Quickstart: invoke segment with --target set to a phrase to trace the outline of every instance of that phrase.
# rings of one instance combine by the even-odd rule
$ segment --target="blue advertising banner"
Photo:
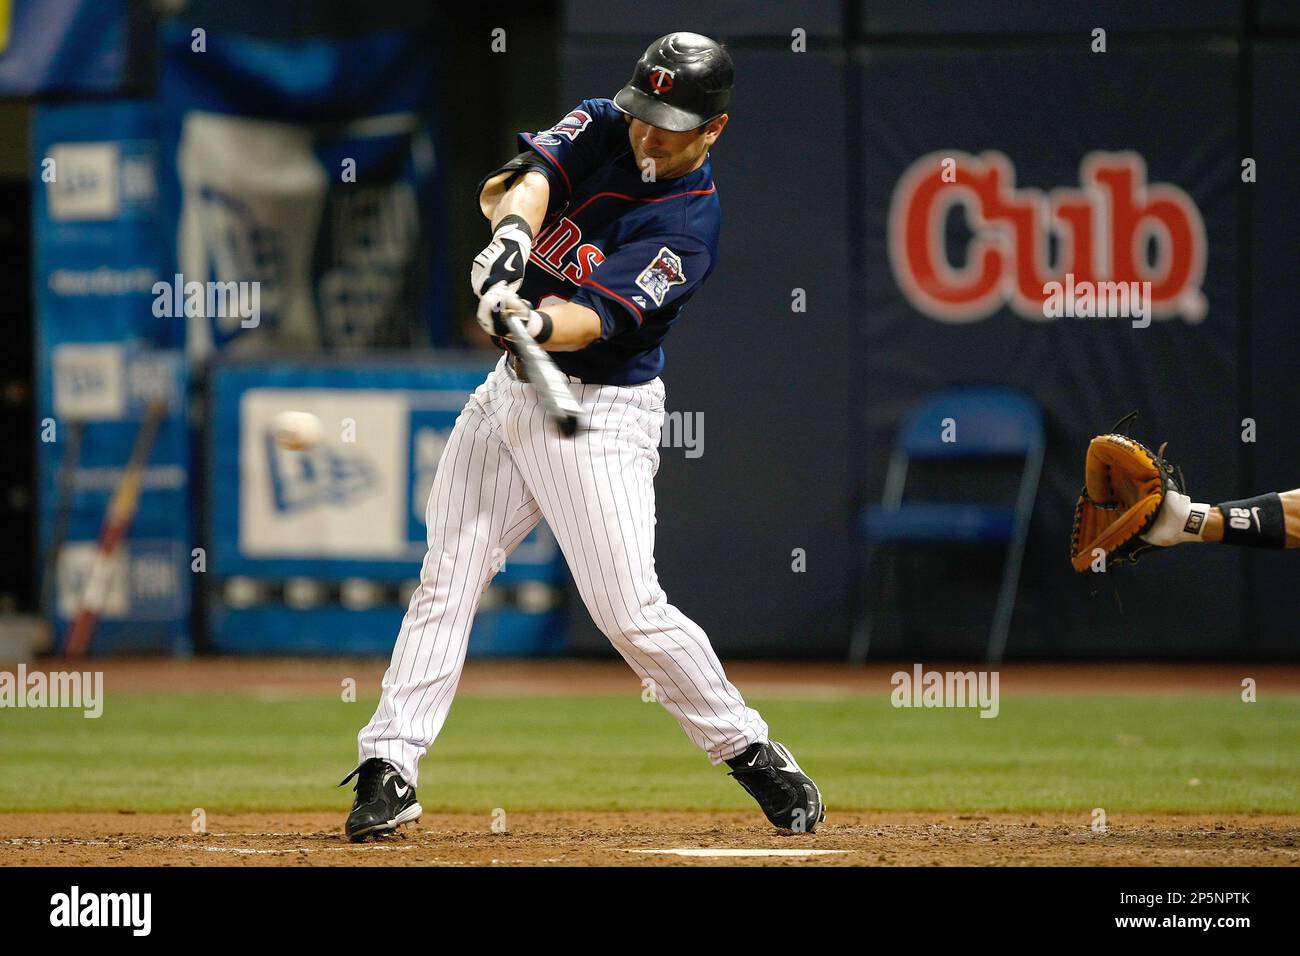
[[[36,263],[35,300],[40,323],[58,338],[104,341],[138,338],[169,347],[180,347],[184,340],[184,324],[154,315],[154,284],[161,278],[159,267],[157,110],[151,101],[124,100],[98,103],[40,106],[35,110],[32,133],[33,228]]]
[[[8,0],[0,4],[0,95],[34,95],[46,93],[113,93],[121,90],[127,79],[129,33],[128,0]]]
[[[184,649],[188,647],[190,554],[187,426],[185,418],[186,372],[179,344],[183,327],[155,316],[153,287],[158,278],[156,159],[153,140],[155,114],[150,103],[121,101],[88,105],[44,106],[36,111],[33,132],[33,270],[37,323],[37,374],[39,533],[42,555],[50,552],[56,527],[64,531],[57,559],[52,625],[58,639],[85,598],[85,586],[109,500],[120,483],[149,404],[161,400],[167,408],[144,469],[138,510],[117,559],[93,648],[95,652]]]
[[[216,363],[211,370],[207,521],[213,610],[211,640],[215,649],[236,652],[387,654],[426,551],[426,503],[443,447],[470,392],[480,384],[492,366],[484,360],[438,358],[340,363],[278,360],[274,363]],[[563,643],[561,596],[567,576],[560,550],[544,522],[504,562],[480,609],[469,651],[475,654],[536,654],[557,651]],[[314,413],[324,425],[323,440],[308,450],[287,450],[275,442],[272,422],[284,410]]]
[[[257,298],[252,310],[227,308],[187,315],[189,354],[196,360],[230,346],[247,353],[270,347],[321,349],[410,345],[444,341],[446,217],[440,184],[442,175],[440,133],[433,96],[439,63],[422,46],[418,35],[393,31],[351,37],[266,40],[173,20],[162,29],[163,197],[166,271],[188,282],[247,283]]]

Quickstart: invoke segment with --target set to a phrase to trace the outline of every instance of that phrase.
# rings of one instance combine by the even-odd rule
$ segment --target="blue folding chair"
[[[870,588],[873,558],[882,547],[906,543],[950,545],[992,542],[1006,544],[1006,556],[987,648],[987,661],[995,664],[1003,658],[1012,617],[1028,528],[1042,468],[1045,441],[1042,414],[1034,400],[1011,388],[964,386],[937,391],[922,402],[905,420],[888,467],[882,503],[864,511],[862,529],[867,543],[866,572]],[[1012,506],[983,503],[904,501],[904,491],[912,461],[935,463],[997,459],[1023,459],[1016,500]],[[868,654],[873,626],[873,603],[869,599],[853,630],[849,653],[850,662],[861,664]]]

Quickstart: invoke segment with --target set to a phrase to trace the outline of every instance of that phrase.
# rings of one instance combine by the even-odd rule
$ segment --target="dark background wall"
[[[613,95],[650,39],[672,30],[691,29],[728,41],[739,71],[730,124],[712,157],[724,214],[721,262],[668,340],[668,410],[703,417],[703,456],[665,447],[658,483],[657,567],[670,599],[700,621],[725,656],[838,657],[844,652],[863,581],[857,515],[880,496],[884,463],[906,410],[934,387],[975,380],[1011,383],[1033,394],[1047,413],[1048,460],[1031,530],[1009,655],[1024,657],[1296,657],[1300,601],[1295,556],[1185,547],[1099,581],[1071,574],[1064,556],[1085,441],[1131,409],[1141,411],[1140,436],[1154,445],[1167,438],[1197,500],[1216,501],[1300,485],[1300,337],[1294,323],[1300,231],[1293,211],[1300,191],[1300,7],[1289,0],[1039,3],[1028,0],[818,0],[799,4],[608,0],[529,0],[501,8],[403,0],[360,12],[346,0],[264,3],[188,0],[184,8],[209,25],[284,37],[402,27],[423,32],[444,69],[446,203],[451,236],[447,314],[467,346],[479,342],[466,275],[486,233],[472,193],[481,175],[512,153],[514,131],[547,127],[585,96]],[[1097,150],[1136,152],[1146,164],[1148,181],[1174,184],[1194,199],[1207,239],[1205,321],[1157,320],[1149,330],[1085,320],[1032,321],[1005,308],[965,326],[938,322],[906,300],[888,256],[887,215],[900,175],[917,158],[936,151],[1000,152],[1014,165],[1016,188],[1046,191],[1080,186],[1080,162]],[[987,550],[948,561],[916,554],[895,594],[910,626],[881,636],[876,653],[979,654],[999,563]],[[28,232],[27,102],[0,102],[0,240],[21,247]],[[2,480],[15,555],[31,555],[31,462],[16,459]],[[17,340],[3,371],[5,414],[30,420],[30,349]],[[0,570],[0,609],[34,603],[32,564],[19,559]],[[574,597],[572,649],[580,653],[610,653]],[[949,255],[959,257],[969,233],[956,215],[946,231]],[[11,285],[23,289],[27,249],[16,247]],[[498,26],[507,31],[508,52],[493,52],[488,38]],[[1091,30],[1107,30],[1107,52],[1091,53]],[[1255,419],[1258,441],[1241,442],[1241,419]],[[1239,164],[1256,160],[1258,181],[1242,183]],[[141,57],[138,92],[149,92],[149,57]],[[791,310],[795,289],[807,299],[805,311]]]
[[[1086,440],[1132,409],[1140,410],[1139,436],[1153,445],[1167,439],[1196,500],[1216,501],[1300,485],[1300,436],[1295,431],[1300,339],[1289,320],[1296,289],[1297,226],[1287,210],[1300,192],[1291,158],[1300,139],[1296,17],[1278,4],[1083,4],[863,2],[779,5],[571,2],[565,8],[559,115],[584,96],[614,94],[648,40],[672,30],[696,30],[729,42],[738,76],[731,123],[712,156],[725,218],[721,263],[668,342],[668,408],[705,414],[705,453],[697,460],[666,448],[659,480],[658,569],[671,600],[696,617],[725,655],[838,655],[845,646],[860,571],[856,513],[881,493],[884,464],[905,411],[932,388],[960,382],[1004,382],[1026,390],[1045,407],[1049,458],[1033,520],[1010,656],[1084,658],[1294,656],[1297,602],[1293,556],[1186,547],[1099,580],[1072,574],[1065,557]],[[1014,165],[1017,188],[1047,191],[1080,185],[1080,162],[1092,151],[1135,151],[1146,162],[1148,183],[1172,183],[1193,198],[1206,227],[1205,320],[1163,319],[1142,330],[1122,321],[1026,319],[1005,308],[970,324],[943,323],[921,313],[902,295],[887,252],[887,218],[894,188],[909,163],[935,150],[1004,153]],[[949,564],[921,557],[910,569],[932,633],[903,630],[877,647],[886,656],[923,643],[928,653],[977,654],[984,648],[983,609],[973,614]],[[577,612],[575,646],[595,652],[604,642]],[[992,591],[998,563],[968,560],[963,567]],[[1258,182],[1242,183],[1239,163],[1247,155],[1258,160]],[[949,253],[959,258],[968,234],[951,222]],[[807,289],[808,312],[790,313],[791,288]],[[1107,29],[1107,52],[1090,52],[1093,27]],[[791,571],[794,547],[807,547],[807,572]],[[1240,440],[1245,417],[1257,419],[1258,442]],[[796,27],[807,32],[807,53],[790,49]]]
[[[1243,225],[1247,321],[1241,343],[1242,395],[1248,414],[1256,418],[1261,432],[1258,444],[1243,447],[1243,470],[1250,487],[1262,490],[1296,486],[1300,472],[1300,332],[1296,322],[1297,263],[1300,259],[1300,221],[1289,211],[1300,192],[1300,174],[1295,159],[1300,153],[1300,42],[1291,38],[1255,43],[1249,50],[1250,85],[1249,122],[1244,131],[1249,137],[1249,153],[1267,173],[1251,189]],[[1299,643],[1296,622],[1300,620],[1300,590],[1297,569],[1271,553],[1247,555],[1244,646],[1261,655],[1294,656]],[[1300,28],[1300,6],[1288,6],[1290,29]],[[1282,14],[1281,4],[1262,4],[1261,15],[1270,9]]]
[[[848,241],[848,129],[843,121],[848,105],[844,53],[834,44],[794,57],[782,45],[762,36],[732,42],[738,75],[762,79],[737,84],[727,130],[711,157],[725,221],[719,267],[676,326],[666,348],[667,410],[703,417],[703,455],[689,459],[684,449],[664,448],[658,482],[657,568],[668,598],[700,622],[720,651],[729,654],[834,655],[843,647],[855,544],[851,530],[856,444],[850,415],[858,359],[849,347],[855,322],[844,270]],[[649,40],[684,21],[670,13],[627,24],[636,36],[595,38],[575,34],[571,9],[562,88],[566,105],[592,95],[614,95]],[[578,611],[570,643],[580,649],[603,647],[604,640]],[[791,311],[796,288],[806,293],[806,312]],[[802,549],[807,570],[793,571],[795,549]],[[831,17],[814,20],[828,30],[837,26]]]

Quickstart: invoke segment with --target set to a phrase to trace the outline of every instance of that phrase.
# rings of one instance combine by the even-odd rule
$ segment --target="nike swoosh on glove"
[[[512,292],[517,292],[522,283],[532,244],[532,234],[528,225],[519,215],[508,215],[498,224],[488,245],[475,257],[471,271],[471,285],[476,295],[483,296],[487,290],[502,282],[506,283]]]

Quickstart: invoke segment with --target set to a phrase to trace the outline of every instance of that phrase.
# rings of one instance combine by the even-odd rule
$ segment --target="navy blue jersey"
[[[624,115],[606,98],[586,99],[548,131],[518,134],[519,147],[541,155],[552,192],[547,216],[533,243],[531,256],[519,294],[539,309],[562,300],[581,304],[599,313],[602,337],[580,351],[549,353],[562,371],[588,382],[628,385],[655,379],[664,366],[663,340],[674,321],[713,269],[718,254],[720,207],[708,157],[699,168],[680,178],[645,182],[635,160]]]

